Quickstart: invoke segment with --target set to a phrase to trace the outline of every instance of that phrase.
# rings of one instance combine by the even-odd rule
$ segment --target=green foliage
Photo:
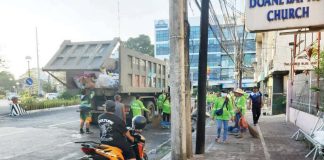
[[[25,97],[21,99],[20,105],[24,107],[26,110],[30,110],[45,109],[59,107],[63,106],[67,106],[76,105],[80,103],[80,100],[76,98],[68,99],[63,99],[45,100],[37,100],[36,98],[30,97]]]
[[[43,89],[46,93],[50,93],[57,92],[55,87],[53,87],[50,83],[43,81],[42,87]]]
[[[0,72],[0,87],[5,90],[12,90],[12,86],[15,86],[16,84],[14,77],[11,73],[5,71],[1,71],[3,72]]]
[[[324,51],[321,51],[320,56],[320,62],[319,69],[316,64],[315,70],[316,74],[318,74],[321,76],[319,77],[324,77]],[[318,58],[318,50],[316,44],[313,48],[313,52],[312,57],[317,60]]]
[[[319,92],[320,90],[321,89],[315,86],[313,86],[309,89],[313,92]]]
[[[126,41],[125,46],[130,49],[133,49],[139,52],[150,55],[150,56],[154,56],[154,47],[151,43],[149,36],[142,34],[135,38],[130,38]]]
[[[62,93],[61,94],[58,98],[61,99],[67,99],[76,98],[76,95],[68,91],[66,91]]]

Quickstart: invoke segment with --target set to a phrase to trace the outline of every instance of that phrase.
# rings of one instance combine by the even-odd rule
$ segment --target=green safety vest
[[[164,101],[165,101],[166,95],[165,94],[161,94],[158,98],[157,101],[157,105],[158,109],[162,109]]]
[[[135,100],[131,105],[132,113],[133,113],[133,117],[140,115],[142,115],[142,110],[148,111],[143,104],[143,102],[139,100]]]
[[[163,104],[163,112],[169,114],[171,113],[171,106],[169,100],[165,100]]]

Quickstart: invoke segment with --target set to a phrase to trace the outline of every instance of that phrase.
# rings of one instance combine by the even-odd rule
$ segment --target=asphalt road
[[[46,160],[71,160],[80,158],[84,155],[80,149],[80,145],[73,142],[78,141],[85,141],[87,140],[98,141],[99,133],[97,126],[91,126],[91,130],[95,133],[91,134],[79,134],[79,113],[76,111],[78,107],[69,107],[64,109],[59,110],[45,111],[33,113],[19,117],[10,117],[5,114],[0,115],[0,137],[1,141],[0,150],[0,159],[18,159],[33,160],[37,159]],[[161,144],[162,144],[170,138],[170,129],[152,128],[149,124],[143,132],[143,134],[146,138],[146,149],[148,153],[153,150]],[[2,111],[4,107],[1,106]]]

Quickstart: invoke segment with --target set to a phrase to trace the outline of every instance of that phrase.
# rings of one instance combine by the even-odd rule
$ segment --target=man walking
[[[116,95],[114,96],[115,104],[115,112],[114,114],[124,121],[126,124],[126,117],[125,106],[122,102],[121,104],[121,97],[120,95]]]
[[[258,125],[258,121],[261,114],[261,109],[263,105],[262,97],[262,93],[260,92],[258,87],[256,85],[253,89],[253,92],[250,94],[249,99],[250,97],[249,107],[250,109],[252,104],[252,107],[253,121],[255,127],[257,123]]]

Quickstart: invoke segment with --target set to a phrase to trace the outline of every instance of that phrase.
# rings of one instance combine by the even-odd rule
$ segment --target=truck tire
[[[151,101],[147,101],[145,102],[145,106],[149,111],[150,109],[150,113],[146,112],[145,112],[144,116],[146,117],[147,121],[148,122],[152,122],[153,118],[154,118],[155,106],[153,102]]]

